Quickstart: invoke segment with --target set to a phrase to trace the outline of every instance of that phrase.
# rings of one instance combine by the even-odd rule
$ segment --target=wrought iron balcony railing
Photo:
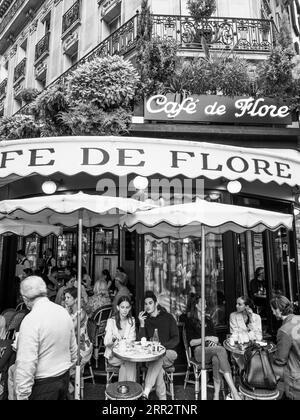
[[[50,32],[47,32],[45,36],[36,44],[35,51],[35,62],[39,60],[45,53],[49,53],[49,46],[50,36]]]
[[[23,77],[25,77],[26,63],[26,58],[25,58],[15,67],[14,72],[14,83],[15,83],[20,79]]]
[[[63,15],[62,24],[62,34],[63,34],[76,22],[80,20],[80,9],[81,4],[80,0],[77,0],[67,12]]]
[[[231,18],[220,18],[214,17],[204,20],[200,23],[196,23],[191,17],[187,16],[153,15],[153,31],[154,35],[165,38],[176,40],[180,47],[186,49],[202,48],[201,41],[203,37],[212,50],[233,49],[248,52],[270,51],[274,40],[274,26],[273,22],[269,20],[257,19]]]
[[[3,80],[0,84],[0,100],[4,98],[6,95],[7,83],[8,79],[7,78]]]

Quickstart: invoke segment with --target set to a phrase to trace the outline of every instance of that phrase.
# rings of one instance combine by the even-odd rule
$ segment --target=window
[[[114,32],[116,30],[121,26],[121,16],[118,16],[112,20],[108,25],[109,26],[109,30],[110,34]]]
[[[179,320],[181,315],[187,314],[191,296],[201,292],[201,239],[195,239],[189,238],[182,240],[158,240],[148,234],[145,238],[145,290],[152,290],[157,295],[159,303]],[[222,236],[210,234],[206,236],[206,280],[205,280],[207,312],[211,315],[215,326],[223,326],[226,322],[225,304],[224,271],[223,257]]]

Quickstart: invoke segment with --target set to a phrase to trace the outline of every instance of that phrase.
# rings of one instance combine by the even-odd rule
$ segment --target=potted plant
[[[194,38],[196,43],[201,43],[204,51],[208,56],[208,51],[207,42],[210,43],[212,38],[213,31],[211,27],[208,22],[208,20],[216,10],[216,0],[187,0],[187,7],[189,11],[191,16],[194,20],[195,38]]]
[[[28,87],[30,88],[25,88],[21,91],[20,95],[21,99],[26,103],[24,104],[28,104],[34,101],[37,96],[38,96],[40,92],[38,89]]]

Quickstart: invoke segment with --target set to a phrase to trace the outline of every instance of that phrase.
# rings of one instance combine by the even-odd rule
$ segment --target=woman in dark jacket
[[[232,396],[234,400],[239,400],[241,399],[234,384],[228,359],[226,350],[222,346],[218,345],[219,340],[216,336],[213,324],[210,318],[206,317],[205,322],[205,358],[206,364],[212,364],[214,385],[214,400],[218,400],[219,396],[221,381],[220,373],[222,373],[231,391]],[[191,347],[193,355],[197,362],[201,363],[201,349],[202,345],[201,338],[201,326],[202,322],[201,307],[201,296],[196,295],[191,303],[191,309],[189,317],[187,318],[186,327],[187,338],[188,342]]]
[[[274,364],[273,366],[276,373],[280,375],[284,382],[285,394],[288,399],[295,400],[300,400],[300,316],[293,315],[293,305],[286,297],[279,295],[270,301],[271,308],[274,315],[278,320],[282,320],[282,324],[277,333],[277,349],[274,358]]]

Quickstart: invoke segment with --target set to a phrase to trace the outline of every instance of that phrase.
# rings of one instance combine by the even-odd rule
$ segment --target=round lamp
[[[143,190],[147,188],[149,183],[148,179],[144,177],[140,176],[137,176],[133,181],[133,183],[134,187],[138,190]]]
[[[294,215],[297,216],[300,214],[300,209],[296,208],[294,210]]]
[[[240,192],[242,188],[242,184],[238,181],[230,181],[227,185],[227,189],[229,193],[234,194],[236,194]]]
[[[44,193],[50,195],[55,193],[57,189],[57,186],[55,182],[50,180],[49,181],[45,181],[42,185],[42,189]]]

